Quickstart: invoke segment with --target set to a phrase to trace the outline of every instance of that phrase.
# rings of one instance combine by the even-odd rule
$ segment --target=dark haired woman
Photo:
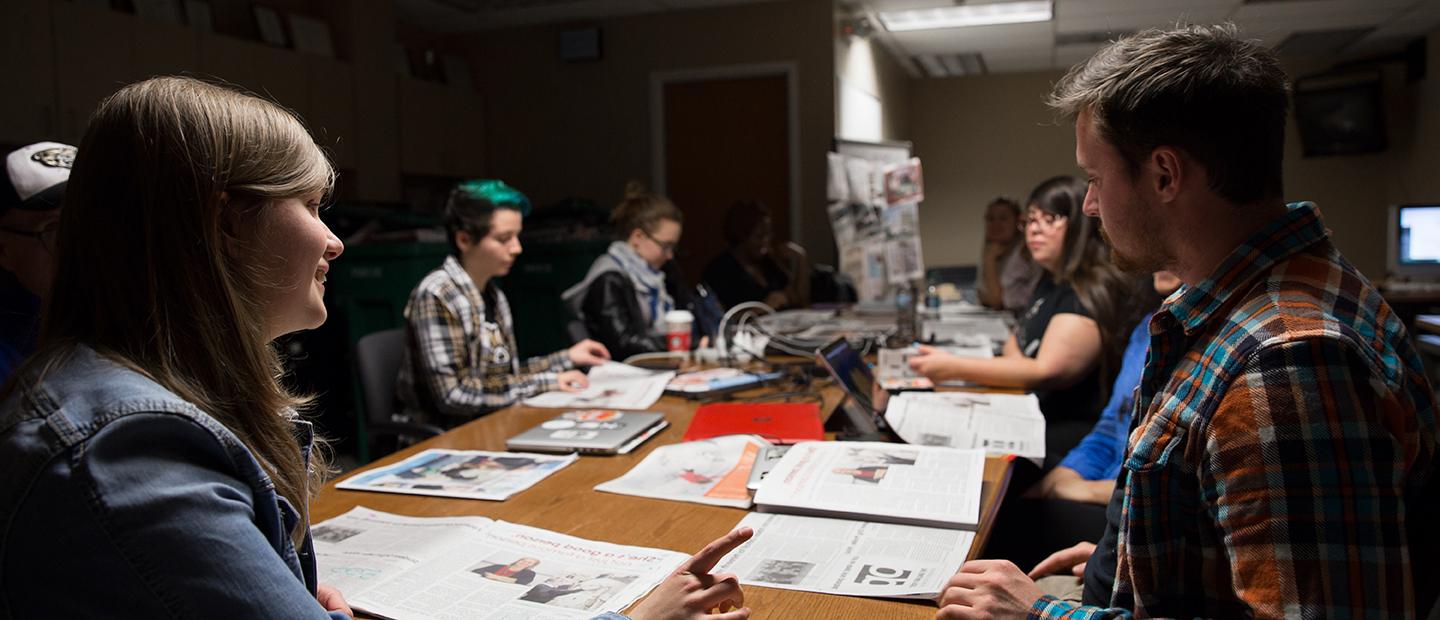
[[[589,334],[603,345],[616,357],[622,359],[638,354],[666,350],[664,316],[677,306],[668,291],[664,265],[673,258],[682,233],[682,214],[667,198],[647,192],[638,182],[627,183],[625,196],[612,212],[611,221],[616,237],[605,253],[596,259],[584,279],[563,293],[562,298],[574,314],[582,320]]]
[[[809,297],[809,269],[804,251],[794,243],[773,244],[772,220],[768,207],[760,201],[743,201],[733,204],[726,213],[722,230],[729,248],[712,260],[703,273],[703,280],[727,308],[746,302],[761,302],[776,309],[807,306]]]
[[[1116,370],[1130,330],[1149,298],[1139,278],[1126,275],[1112,264],[1097,221],[1082,214],[1086,183],[1064,175],[1043,182],[1031,193],[1021,226],[1030,255],[1045,271],[1001,356],[993,359],[964,359],[930,347],[921,347],[921,354],[910,359],[911,368],[934,381],[961,380],[993,386],[1020,388],[1036,392],[1047,421],[1047,461],[1054,462],[1079,441],[1096,419],[1107,397],[1106,388]]]
[[[610,359],[605,346],[587,339],[567,349],[525,361],[519,360],[510,307],[504,294],[492,280],[507,274],[522,249],[519,239],[523,217],[531,210],[528,197],[499,180],[474,180],[461,183],[450,194],[444,213],[451,253],[440,267],[428,274],[412,293],[406,307],[407,347],[397,382],[397,394],[411,418],[451,426],[511,404],[527,396],[555,389],[576,390],[589,384],[577,367],[596,365]]]

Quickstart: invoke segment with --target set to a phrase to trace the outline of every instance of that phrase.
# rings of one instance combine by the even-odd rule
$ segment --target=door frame
[[[664,87],[669,84],[708,81],[723,79],[782,76],[786,78],[787,102],[789,181],[789,200],[788,217],[791,241],[800,239],[800,151],[798,97],[798,65],[794,62],[775,62],[771,63],[754,63],[687,69],[651,71],[650,86],[652,177],[656,192],[667,195],[666,144],[666,123]]]

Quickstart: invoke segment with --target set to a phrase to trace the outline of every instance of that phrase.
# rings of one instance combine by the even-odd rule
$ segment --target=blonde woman
[[[313,459],[311,426],[295,412],[307,403],[280,385],[282,367],[270,342],[282,334],[317,327],[327,318],[323,298],[327,270],[344,248],[318,216],[335,173],[296,117],[258,97],[187,78],[154,78],[125,87],[102,103],[89,125],[70,181],[57,242],[56,276],[38,350],[0,393],[0,447],[5,474],[0,480],[0,613],[8,617],[111,617],[342,618],[350,613],[341,593],[317,583],[308,525],[308,500],[324,469]],[[636,617],[700,618],[711,607],[744,601],[734,578],[703,573],[749,532],[738,530],[708,547],[637,608]],[[719,618],[744,618],[744,609]]]

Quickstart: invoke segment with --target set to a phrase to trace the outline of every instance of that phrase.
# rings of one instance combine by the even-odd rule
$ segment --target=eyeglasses
[[[1031,213],[1021,220],[1018,226],[1018,230],[1022,233],[1026,231],[1029,225],[1033,223],[1039,226],[1042,231],[1047,232],[1055,230],[1062,222],[1066,221],[1067,217],[1062,215],[1040,211]]]
[[[641,228],[641,232],[661,249],[662,252],[673,254],[677,250],[679,242],[678,240],[673,242],[663,242],[656,238],[650,233]]]
[[[48,251],[58,230],[58,226],[53,225],[37,230],[28,230],[16,228],[8,226],[0,225],[0,231],[20,236],[34,239],[38,242]]]

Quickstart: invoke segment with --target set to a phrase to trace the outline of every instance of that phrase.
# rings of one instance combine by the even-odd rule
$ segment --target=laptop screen
[[[845,391],[870,413],[876,412],[872,399],[874,380],[872,372],[856,350],[844,338],[840,338],[816,352],[822,362]]]

